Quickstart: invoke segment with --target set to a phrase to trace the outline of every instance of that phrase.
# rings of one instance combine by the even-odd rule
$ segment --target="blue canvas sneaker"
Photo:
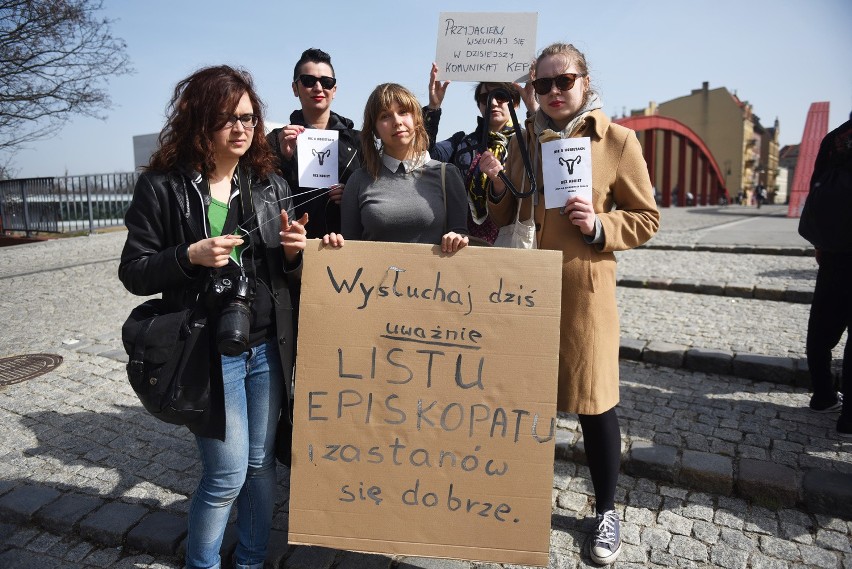
[[[618,514],[615,510],[610,510],[597,515],[597,526],[595,530],[593,538],[590,544],[590,556],[595,563],[606,565],[613,563],[620,554],[622,547],[622,543],[620,537],[620,522]]]

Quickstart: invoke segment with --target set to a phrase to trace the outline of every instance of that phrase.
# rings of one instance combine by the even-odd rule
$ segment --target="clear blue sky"
[[[676,0],[568,2],[472,2],[468,0],[325,2],[189,0],[105,0],[104,16],[118,20],[113,27],[114,35],[125,39],[136,74],[114,78],[108,86],[114,105],[106,121],[77,116],[52,138],[34,143],[14,157],[12,167],[18,177],[117,172],[133,170],[132,136],[160,131],[165,108],[175,83],[201,66],[223,63],[242,66],[253,73],[270,121],[285,122],[297,104],[290,87],[293,65],[306,47],[319,47],[331,54],[339,85],[333,110],[354,120],[360,129],[364,102],[375,84],[391,81],[406,85],[426,104],[429,69],[435,56],[439,12],[502,12],[538,11],[537,49],[559,40],[573,43],[587,55],[593,83],[602,95],[605,111],[612,116],[689,94],[706,80],[711,88],[725,87],[752,104],[765,127],[780,119],[781,145],[799,143],[809,105],[816,101],[830,101],[830,129],[845,121],[852,110],[852,3],[848,0]],[[476,110],[472,97],[472,83],[453,83],[448,89],[439,137],[448,137],[457,130],[473,130]]]

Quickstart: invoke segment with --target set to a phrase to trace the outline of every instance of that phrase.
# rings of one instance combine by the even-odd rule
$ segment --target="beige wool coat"
[[[633,131],[614,123],[599,109],[588,114],[577,136],[587,136],[591,139],[593,206],[602,224],[604,241],[595,245],[587,243],[579,229],[557,208],[545,210],[542,192],[535,211],[538,248],[563,251],[561,322],[557,408],[561,411],[591,415],[602,414],[619,402],[619,317],[615,297],[616,261],[613,251],[626,250],[643,244],[653,236],[659,227],[659,217],[647,168],[638,139]],[[499,202],[489,204],[492,217],[499,227],[513,222],[516,204],[521,203],[520,219],[530,219],[531,198],[518,200],[507,192]],[[512,139],[505,171],[513,184],[522,191],[529,189],[517,140]],[[528,119],[524,135],[540,190],[542,183],[541,148],[533,133],[533,119]],[[625,306],[623,310],[644,310],[639,306]]]

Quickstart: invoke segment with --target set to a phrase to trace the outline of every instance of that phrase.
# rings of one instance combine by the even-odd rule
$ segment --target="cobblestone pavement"
[[[0,388],[0,568],[61,567],[177,568],[188,502],[199,472],[194,441],[185,429],[154,421],[139,405],[125,378],[119,324],[140,299],[127,293],[114,276],[125,233],[119,232],[0,249],[0,357],[31,353],[62,355],[63,363],[51,373]],[[625,545],[618,567],[852,567],[852,442],[840,442],[834,434],[835,415],[814,415],[807,410],[808,390],[772,379],[756,381],[736,370],[723,374],[641,358],[623,359],[620,414],[623,436],[623,468],[617,499]],[[802,359],[808,304],[643,288],[618,289],[623,338],[735,353],[734,362],[744,354]],[[658,250],[650,247],[619,254],[619,275],[812,287],[816,266],[812,257]],[[594,567],[584,549],[592,525],[593,493],[581,452],[583,444],[575,416],[560,416],[554,470],[550,567],[563,568]],[[442,560],[392,558],[310,547],[289,547],[286,542],[288,471],[280,467],[278,510],[269,567],[334,569],[385,567],[439,569],[496,569],[501,566]],[[711,244],[721,226],[744,230],[753,216],[777,216],[779,210],[729,207],[695,213],[690,209],[663,210],[663,229],[655,241],[671,245]]]

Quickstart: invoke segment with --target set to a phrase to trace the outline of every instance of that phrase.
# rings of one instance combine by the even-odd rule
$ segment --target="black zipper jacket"
[[[142,173],[136,184],[133,197],[125,217],[128,234],[120,261],[118,276],[128,291],[141,296],[160,294],[174,310],[191,307],[206,286],[210,271],[188,264],[187,251],[190,244],[210,236],[205,204],[210,196],[200,177],[189,172],[149,172]],[[281,247],[279,213],[281,209],[292,210],[292,198],[287,183],[276,173],[263,181],[251,176],[252,201],[258,222],[260,241],[264,249],[274,310],[275,333],[278,343],[285,384],[283,409],[288,409],[295,351],[296,315],[301,268],[301,255],[296,265],[288,266]],[[215,346],[211,346],[210,407],[199,421],[190,425],[190,430],[197,435],[225,440],[225,416],[221,360]]]

